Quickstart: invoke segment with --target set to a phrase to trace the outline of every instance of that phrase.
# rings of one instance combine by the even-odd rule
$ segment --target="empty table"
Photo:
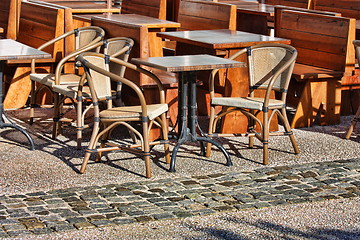
[[[203,54],[205,55],[197,55],[175,56],[161,57],[139,58],[133,58],[132,61],[137,64],[170,72],[176,72],[179,74],[178,95],[178,117],[179,127],[178,142],[173,151],[171,158],[170,171],[175,171],[175,166],[176,156],[179,149],[180,145],[188,141],[197,142],[209,142],[218,147],[222,151],[226,158],[226,165],[231,167],[232,163],[229,155],[222,145],[203,134],[200,137],[197,133],[196,129],[197,127],[202,134],[202,132],[198,125],[197,115],[196,110],[197,106],[196,101],[196,75],[198,71],[226,68],[244,67],[245,63],[214,56]],[[204,148],[202,144],[202,152],[204,155]]]

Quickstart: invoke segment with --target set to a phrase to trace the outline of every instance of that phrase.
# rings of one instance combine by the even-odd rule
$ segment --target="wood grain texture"
[[[59,8],[52,6],[48,6],[32,2],[22,2],[21,13],[19,20],[19,32],[17,38],[18,41],[34,48],[38,47],[42,44],[54,38],[63,34],[65,30],[65,10],[63,7]],[[8,60],[7,64],[17,68],[14,75],[11,78],[11,82],[4,101],[4,107],[10,109],[23,107],[27,100],[30,90],[29,68],[30,64],[30,60],[22,59],[24,60],[15,59],[17,60]],[[44,49],[44,51],[50,54],[53,58],[42,61],[49,64],[41,67],[43,69],[50,69],[52,64],[63,57],[64,51],[64,41],[60,41],[55,44]]]
[[[293,72],[293,78],[289,86],[288,102],[297,108],[291,126],[294,127],[307,127],[313,124],[327,125],[339,123],[340,119],[341,93],[341,80],[345,74],[350,74],[354,70],[355,54],[352,42],[355,38],[355,19],[341,17],[328,14],[298,11],[285,9],[276,10],[275,35],[277,36],[291,39],[291,43],[298,51],[298,57]]]
[[[180,3],[178,15],[177,20],[181,25],[180,30],[195,30],[218,29],[227,29],[236,30],[236,6],[234,5],[222,3],[199,1],[181,1]]]
[[[122,2],[121,9],[121,13],[124,14],[138,14],[161,19],[166,20],[166,0],[149,0],[145,1],[141,0],[123,0]]]
[[[348,17],[358,19],[360,19],[360,2],[357,0],[335,0],[337,1],[329,0],[314,0],[314,9],[317,10],[329,11],[336,12],[340,12],[344,17]]]

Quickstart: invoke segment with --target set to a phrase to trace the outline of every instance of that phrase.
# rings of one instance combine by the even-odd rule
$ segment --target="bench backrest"
[[[147,1],[141,0],[123,0],[121,6],[121,13],[124,14],[138,14],[161,19],[166,20],[166,0],[145,0]]]
[[[343,17],[348,17],[358,19],[360,19],[360,1],[358,0],[313,0],[314,2],[314,9],[317,10],[330,11],[335,12],[339,12],[341,13]]]
[[[312,5],[312,1],[314,0],[261,0],[263,1],[258,1],[266,4],[277,5],[281,5],[285,6],[298,7],[307,9],[311,7]]]
[[[129,61],[133,58],[139,58],[149,57],[150,55],[149,45],[148,30],[147,26],[135,25],[136,24],[117,23],[111,22],[104,18],[98,18],[94,17],[91,21],[93,26],[98,26],[104,29],[106,34],[104,38],[121,37],[128,37],[134,40],[134,44],[129,57]],[[146,81],[150,81],[150,78],[144,75],[134,71],[127,70],[125,74],[127,78],[139,82],[135,82],[140,86],[146,84]]]
[[[190,1],[181,0],[177,20],[181,25],[180,30],[200,30],[223,29],[227,29],[236,30],[236,6],[230,4],[214,2],[198,1]]]
[[[290,39],[292,44],[298,51],[297,63],[344,72],[348,69],[353,69],[355,56],[354,55],[354,49],[351,44],[355,37],[355,19],[312,13],[289,10],[284,9],[284,10],[278,12],[277,14],[275,25],[275,36]]]
[[[62,35],[65,31],[64,21],[65,12],[65,8],[58,8],[44,5],[32,2],[23,2],[22,4],[20,17],[19,24],[19,32],[17,38],[18,41],[33,47],[36,48],[48,41],[58,36]],[[60,41],[55,44],[44,50],[51,54],[58,59],[62,58],[64,50],[64,43]]]
[[[0,27],[4,29],[3,33],[0,33],[0,38],[5,38],[16,39],[16,35],[18,30],[18,25],[20,9],[21,4],[21,0],[2,0],[1,4],[0,5]]]

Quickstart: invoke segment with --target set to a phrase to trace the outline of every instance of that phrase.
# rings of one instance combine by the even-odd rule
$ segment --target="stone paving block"
[[[51,227],[51,229],[57,232],[61,232],[74,230],[76,229],[75,226],[74,226],[71,224],[64,224],[66,223],[63,224],[55,225]]]
[[[32,234],[33,233],[27,230],[17,230],[15,231],[7,231],[7,234],[11,237],[25,236],[26,235]]]
[[[128,224],[136,222],[137,221],[133,218],[117,218],[112,220],[115,224],[119,225]]]
[[[26,228],[23,224],[17,223],[16,224],[12,224],[6,225],[3,226],[3,229],[8,232],[11,231],[22,230],[26,230]]]
[[[93,224],[88,222],[76,222],[78,223],[74,223],[74,227],[77,229],[81,230],[86,229],[96,228],[97,227]]]
[[[173,214],[169,213],[162,213],[158,214],[154,214],[150,216],[156,220],[164,220],[173,219],[177,217]]]
[[[105,219],[103,220],[95,220],[91,221],[92,224],[99,228],[102,227],[104,227],[114,225],[114,223],[110,220]]]

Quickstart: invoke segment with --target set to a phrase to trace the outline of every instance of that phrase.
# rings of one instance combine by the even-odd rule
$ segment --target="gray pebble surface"
[[[183,145],[178,153],[175,173],[170,173],[164,161],[161,146],[155,146],[152,165],[153,177],[149,180],[144,177],[144,164],[141,159],[131,154],[122,152],[113,152],[106,155],[100,163],[90,161],[85,174],[77,174],[88,141],[83,141],[83,150],[76,150],[75,135],[74,129],[65,130],[64,136],[60,136],[55,140],[51,139],[51,122],[43,119],[30,126],[26,123],[28,109],[7,112],[11,119],[27,129],[35,140],[36,150],[31,152],[27,147],[27,139],[16,131],[5,129],[0,129],[0,157],[2,164],[0,171],[0,195],[17,194],[67,188],[78,188],[96,185],[119,184],[128,182],[147,181],[210,174],[248,171],[262,168],[262,152],[259,141],[254,149],[247,149],[247,138],[235,138],[219,139],[231,155],[234,166],[228,167],[224,165],[224,158],[221,152],[214,148],[209,159],[199,156],[199,146],[192,144]],[[311,203],[305,203],[251,210],[221,213],[198,217],[144,223],[128,224],[120,226],[63,232],[37,236],[26,236],[18,239],[360,239],[360,205],[359,196],[348,199],[337,199]],[[353,116],[347,116],[341,118],[341,124],[330,126],[315,126],[310,128],[294,129],[294,133],[301,152],[299,155],[294,155],[290,142],[285,137],[271,137],[269,143],[269,167],[280,166],[360,158],[360,143],[358,134],[360,129],[356,128],[350,141],[343,138]],[[87,140],[89,131],[84,135]]]

